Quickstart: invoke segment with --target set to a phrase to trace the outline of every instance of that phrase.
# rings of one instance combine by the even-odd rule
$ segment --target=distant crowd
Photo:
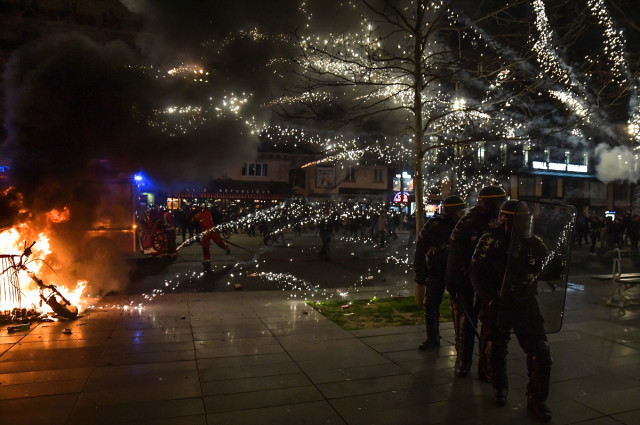
[[[590,254],[595,255],[599,252],[606,251],[617,248],[638,251],[638,242],[640,235],[640,214],[628,212],[622,215],[616,214],[615,219],[610,216],[599,216],[593,215],[589,218],[585,213],[577,215],[573,243],[580,246],[583,244],[590,247]]]

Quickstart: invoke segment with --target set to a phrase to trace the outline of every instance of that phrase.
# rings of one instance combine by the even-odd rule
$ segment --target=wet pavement
[[[0,423],[5,424],[350,424],[526,424],[538,422],[526,411],[526,361],[516,341],[510,342],[509,367],[510,394],[505,407],[495,406],[490,385],[479,380],[475,374],[463,379],[454,377],[453,331],[450,322],[442,325],[442,347],[424,352],[416,350],[425,333],[420,325],[355,331],[345,331],[306,305],[304,299],[319,293],[317,288],[280,287],[275,283],[255,284],[243,273],[244,290],[233,290],[238,259],[235,252],[227,259],[222,251],[213,257],[219,273],[210,282],[195,273],[185,285],[163,284],[164,290],[153,292],[152,283],[180,281],[199,261],[197,246],[181,254],[182,258],[133,283],[139,290],[104,297],[77,320],[34,324],[29,331],[10,333],[0,329]],[[633,286],[618,288],[613,281],[591,278],[611,271],[611,259],[590,256],[584,247],[575,247],[564,323],[560,332],[549,335],[554,362],[549,403],[554,412],[551,424],[640,424],[640,289]],[[346,270],[347,282],[326,280],[326,293],[344,299],[413,294],[413,287],[406,275],[390,283],[392,273],[363,279],[368,285],[354,286],[351,280],[370,272],[366,266],[352,265],[337,252],[329,270]],[[638,272],[629,258],[622,263],[622,273]],[[305,271],[316,258],[309,254],[309,262],[296,266]]]

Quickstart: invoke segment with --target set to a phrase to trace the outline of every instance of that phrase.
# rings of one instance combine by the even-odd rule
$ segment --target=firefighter
[[[455,373],[457,377],[466,377],[469,373],[471,367],[478,316],[477,307],[474,302],[474,292],[468,275],[470,262],[477,242],[482,235],[490,230],[492,224],[497,218],[500,206],[506,199],[506,193],[502,187],[493,185],[482,188],[479,193],[477,205],[471,208],[457,223],[451,235],[446,268],[446,288],[450,295],[455,335],[456,354]],[[485,381],[489,381],[490,377],[486,366],[484,348],[480,343],[479,346],[478,377]]]
[[[166,255],[175,256],[177,255],[176,250],[176,230],[174,217],[171,211],[167,209],[163,209],[162,214],[160,221],[160,225],[164,232],[167,238],[167,250]]]
[[[203,252],[204,261],[203,266],[205,271],[207,272],[211,271],[210,258],[210,241],[212,241],[229,255],[230,251],[228,244],[222,238],[219,232],[215,227],[211,212],[205,205],[201,205],[200,209],[193,217],[193,221],[198,224],[201,232],[201,241]]]
[[[537,280],[549,256],[547,247],[539,237],[532,235],[531,217],[526,202],[511,200],[502,205],[499,217],[500,225],[482,237],[476,247],[470,268],[471,280],[480,304],[480,318],[484,328],[483,338],[486,342],[488,362],[496,401],[499,405],[505,405],[508,391],[506,354],[512,328],[525,353],[529,379],[527,387],[528,409],[540,420],[545,422],[551,420],[551,411],[546,403],[549,390],[551,355],[544,328],[544,322],[537,299]]]
[[[463,199],[455,194],[444,199],[442,207],[442,215],[435,216],[426,222],[417,239],[414,260],[415,282],[420,285],[425,287],[423,305],[425,315],[426,333],[427,339],[419,345],[419,351],[440,346],[439,325],[439,309],[442,302],[445,288],[445,275],[450,235],[459,219],[463,216],[466,205]]]

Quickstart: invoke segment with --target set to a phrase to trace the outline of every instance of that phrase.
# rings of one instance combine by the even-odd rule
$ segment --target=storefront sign
[[[532,161],[532,168],[537,169],[543,170],[558,171],[564,171],[580,173],[588,173],[588,166],[586,165],[571,164],[550,162],[536,161]]]

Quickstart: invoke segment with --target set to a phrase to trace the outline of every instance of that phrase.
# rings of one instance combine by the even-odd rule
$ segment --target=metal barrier
[[[590,277],[601,280],[611,280],[611,289],[608,300],[608,304],[614,304],[624,306],[632,299],[623,293],[635,285],[640,283],[640,273],[623,273],[622,271],[623,259],[632,257],[639,254],[637,252],[616,248],[610,252],[613,258],[612,271],[611,275],[595,275]],[[616,298],[620,299],[620,302],[616,303]]]
[[[0,305],[3,311],[21,307],[21,293],[19,283],[16,275],[15,256],[13,255],[0,255],[0,266],[2,271],[0,274]]]

